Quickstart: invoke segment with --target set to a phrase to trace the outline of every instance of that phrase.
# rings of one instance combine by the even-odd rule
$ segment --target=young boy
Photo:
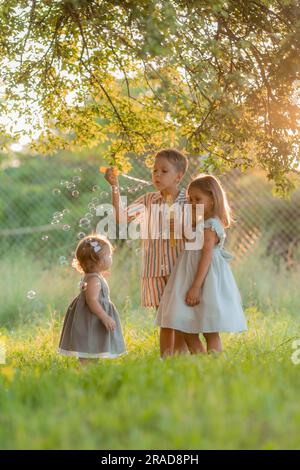
[[[140,197],[125,209],[121,205],[118,179],[111,167],[106,171],[105,178],[112,187],[112,203],[115,209],[117,225],[123,221],[129,223],[140,215],[144,208],[147,219],[147,224],[157,216],[157,212],[152,209],[158,204],[160,206],[165,203],[184,205],[187,201],[185,188],[179,191],[178,187],[188,167],[188,160],[182,153],[175,149],[163,149],[156,154],[152,175],[152,183],[158,192],[148,192]],[[153,307],[158,308],[160,300],[172,269],[180,253],[184,248],[184,238],[169,237],[165,239],[160,236],[156,238],[142,239],[141,303],[143,307]],[[182,333],[166,328],[161,328],[160,335],[160,349],[162,357],[177,353],[187,352],[188,350]]]

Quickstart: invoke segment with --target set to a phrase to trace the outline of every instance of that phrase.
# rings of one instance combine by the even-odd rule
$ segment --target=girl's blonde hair
[[[228,202],[226,193],[222,186],[220,182],[215,176],[207,174],[201,174],[194,178],[188,187],[188,191],[192,188],[198,189],[211,196],[213,200],[214,206],[214,213],[218,216],[222,223],[225,228],[229,227],[233,221],[231,209]]]
[[[101,262],[103,258],[103,247],[108,246],[112,252],[113,251],[113,247],[110,242],[106,237],[96,234],[92,234],[81,239],[78,244],[75,253],[75,257],[73,260],[72,266],[78,271],[82,273],[87,273],[94,272],[97,268],[101,267]]]

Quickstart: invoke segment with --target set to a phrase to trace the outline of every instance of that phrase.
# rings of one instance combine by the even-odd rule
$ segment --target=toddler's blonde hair
[[[103,254],[102,249],[106,246],[108,246],[112,252],[113,251],[113,247],[109,240],[105,237],[97,234],[92,234],[81,239],[78,244],[75,253],[75,257],[73,260],[72,266],[78,271],[82,273],[89,273],[94,272],[99,266],[101,270],[101,262]]]

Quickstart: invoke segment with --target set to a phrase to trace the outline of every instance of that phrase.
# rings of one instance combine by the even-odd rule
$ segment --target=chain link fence
[[[96,213],[96,208],[100,205],[111,201],[110,187],[98,169],[100,165],[106,165],[97,156],[89,155],[83,159],[78,156],[63,154],[56,157],[28,157],[16,158],[11,161],[3,161],[0,176],[0,251],[2,256],[20,249],[48,263],[58,262],[63,265],[69,263],[73,256],[73,252],[79,238],[95,229],[100,218]],[[242,173],[238,170],[232,170],[225,174],[219,175],[226,191],[233,210],[235,222],[228,231],[227,248],[234,252],[236,258],[240,259],[260,244],[263,244],[265,254],[278,262],[284,262],[290,269],[300,263],[300,189],[296,190],[289,200],[272,196],[272,184],[268,182],[262,172],[252,171]],[[120,176],[121,193],[126,196],[129,203],[146,191],[153,191],[150,169],[145,166],[144,161],[133,157],[132,162],[133,168],[129,175],[137,180]],[[199,172],[201,158],[190,161],[189,169],[182,184],[187,185],[193,175]],[[116,243],[127,243],[119,239]]]

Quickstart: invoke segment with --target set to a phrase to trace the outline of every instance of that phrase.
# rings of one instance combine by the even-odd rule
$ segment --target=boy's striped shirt
[[[183,238],[179,239],[175,239],[175,243],[172,247],[169,239],[163,239],[160,233],[158,238],[154,238],[142,239],[142,265],[141,278],[168,276],[170,273],[180,253],[184,248],[184,242]],[[133,202],[127,209],[127,214],[131,217],[133,217],[139,221],[145,216],[144,209],[146,209],[146,214],[147,218],[146,225],[151,219],[151,214],[155,217],[157,213],[153,213],[153,209],[152,205],[157,205],[167,204],[160,192],[150,192],[143,195]],[[187,202],[186,190],[182,188],[173,204],[176,208],[176,204],[183,205]]]

